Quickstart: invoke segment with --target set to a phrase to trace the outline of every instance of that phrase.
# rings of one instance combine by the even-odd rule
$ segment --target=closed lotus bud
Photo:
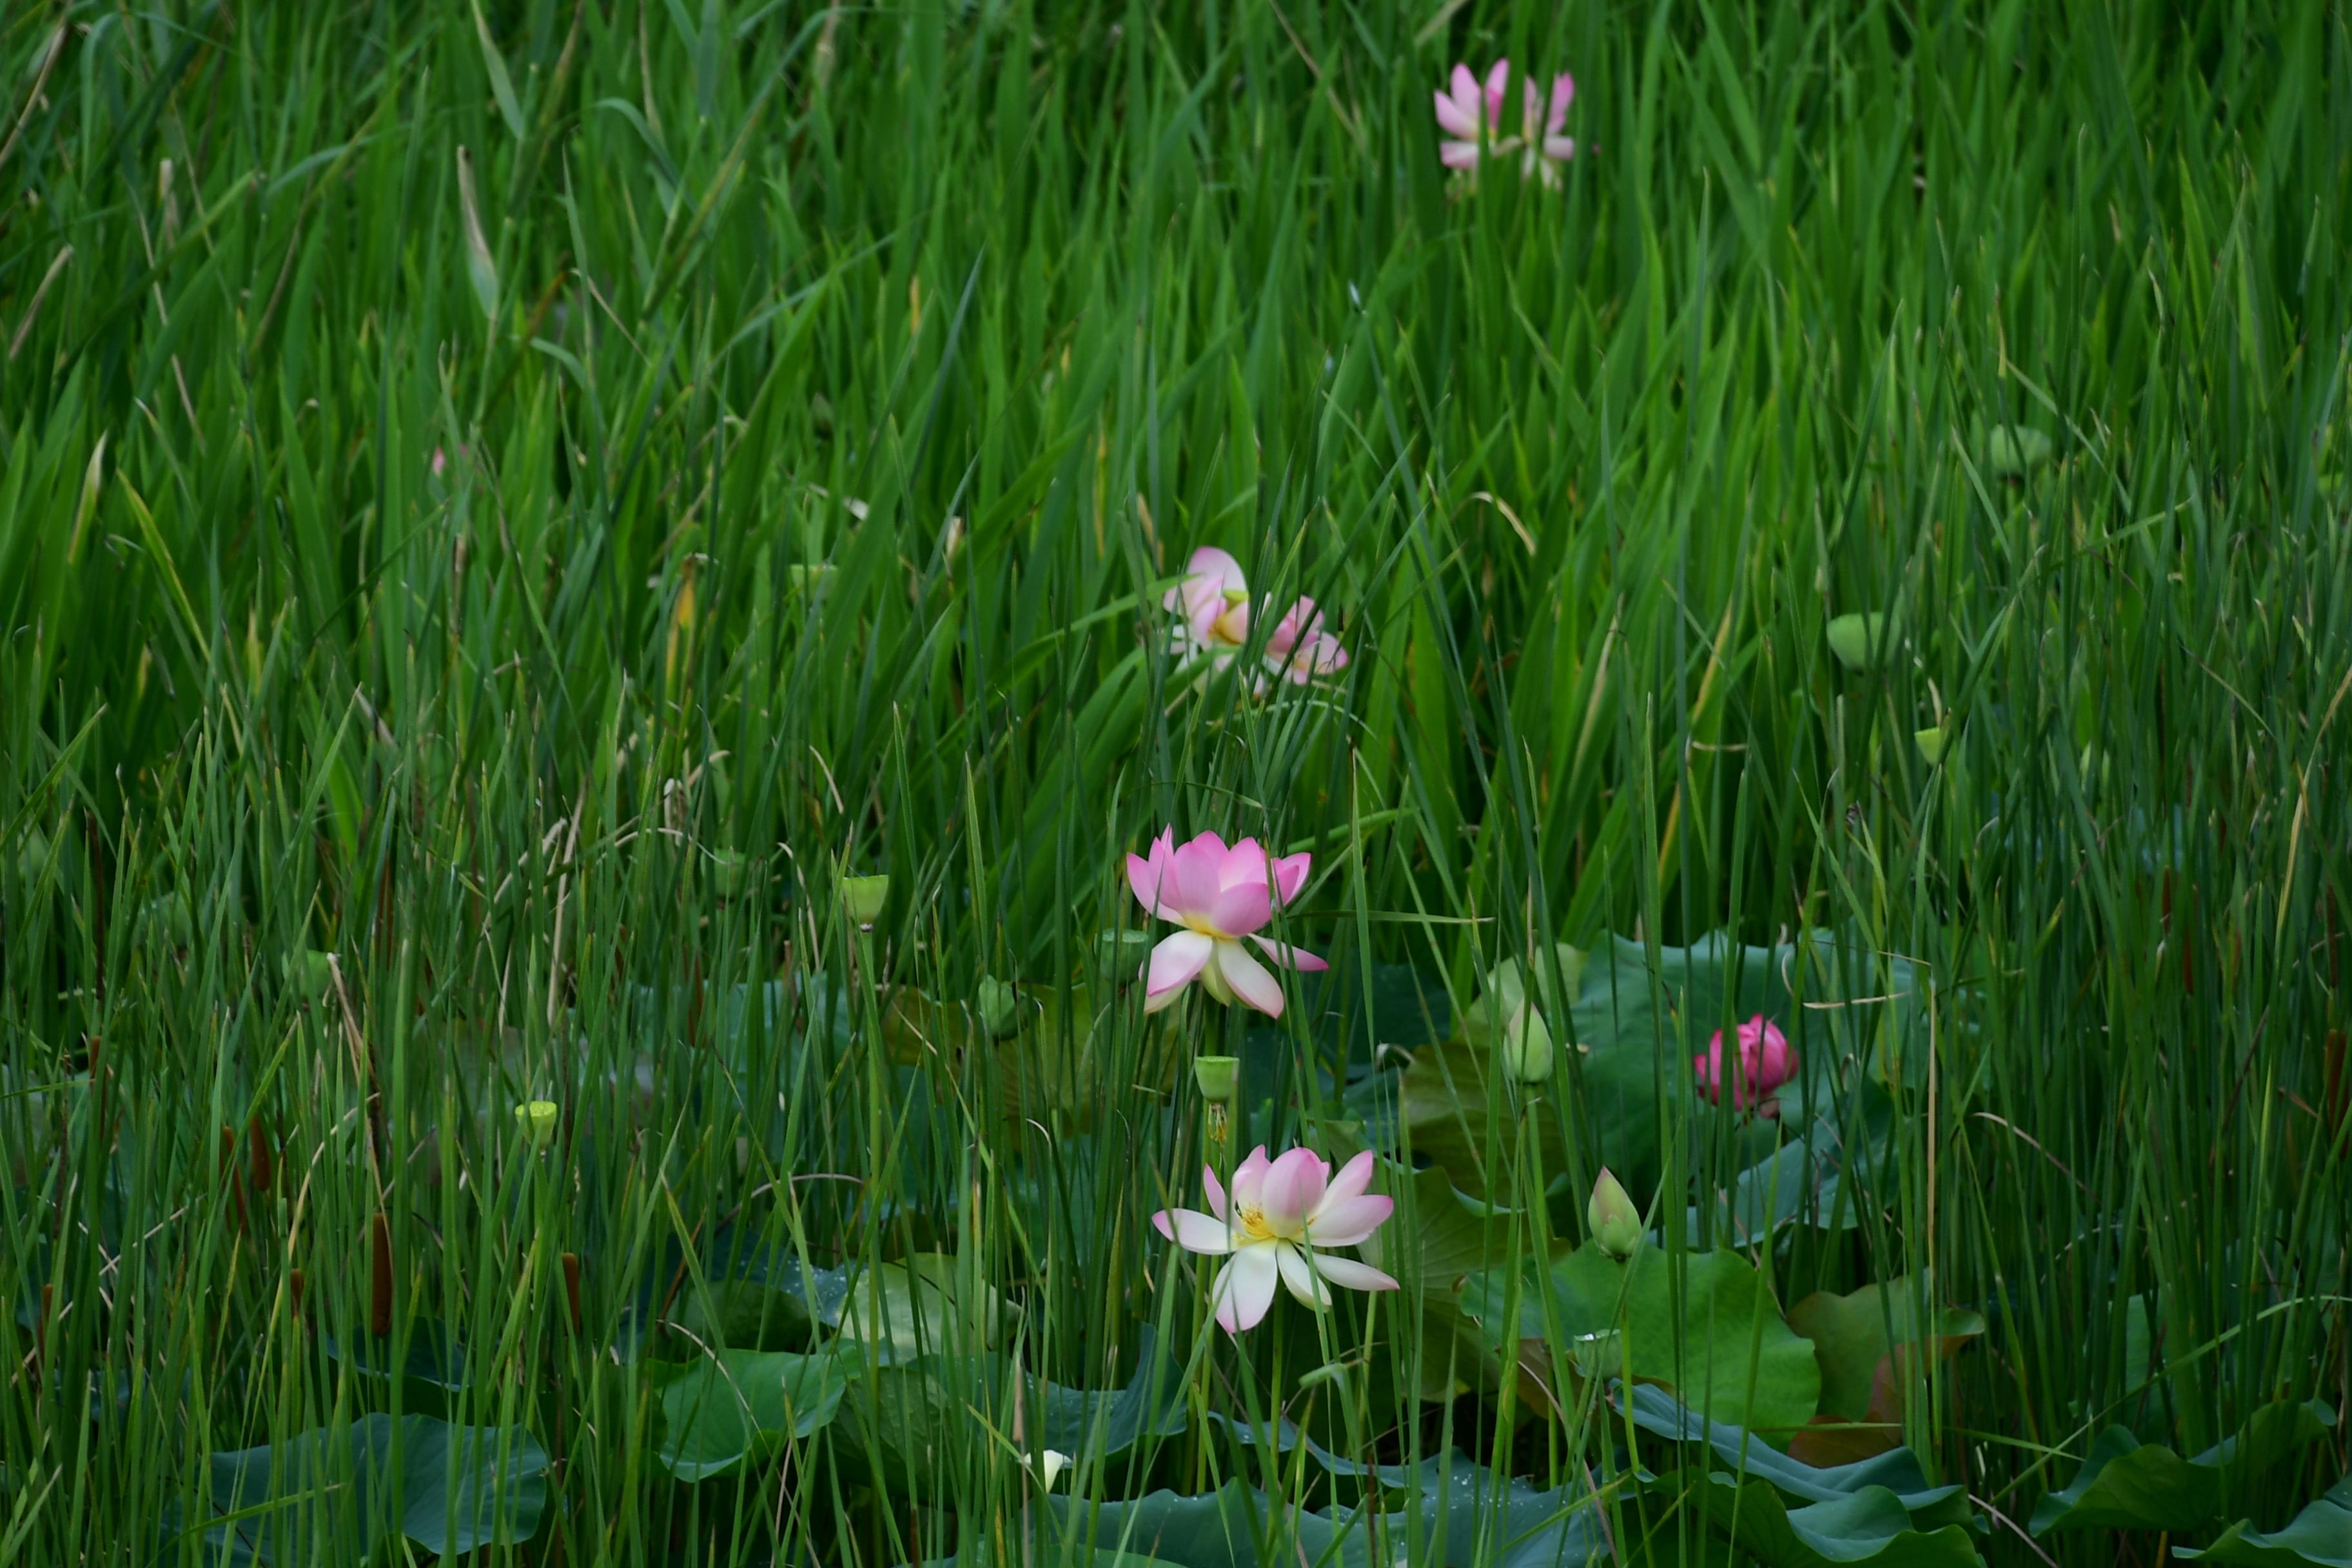
[[[544,1150],[552,1145],[558,1127],[560,1107],[553,1101],[536,1100],[516,1105],[514,1109],[515,1117],[534,1149]]]
[[[1845,614],[1833,617],[1826,626],[1827,639],[1833,654],[1847,668],[1864,673],[1884,664],[1900,641],[1900,631],[1886,615],[1875,612]]]
[[[1200,1056],[1193,1062],[1196,1083],[1204,1100],[1218,1105],[1228,1101],[1234,1097],[1237,1080],[1238,1058],[1231,1056]]]
[[[2031,469],[2050,462],[2054,453],[2054,446],[2049,435],[2030,426],[1995,426],[1988,437],[1988,460],[1994,474],[2005,479],[2021,479]]]
[[[1612,1258],[1626,1259],[1643,1244],[1642,1217],[1629,1193],[1605,1166],[1600,1172],[1588,1204],[1588,1224],[1593,1238]]]
[[[992,975],[982,977],[975,999],[982,1029],[990,1038],[1002,1039],[1016,1034],[1019,1028],[1019,996],[1013,985]]]
[[[283,961],[283,968],[288,983],[308,999],[322,998],[331,992],[333,984],[334,958],[331,953],[316,951],[307,951],[303,952],[288,954]]]
[[[880,915],[887,901],[890,879],[886,875],[856,877],[844,875],[840,879],[840,889],[845,912],[862,930],[870,930]]]
[[[1506,1023],[1498,1047],[1506,1070],[1521,1084],[1538,1085],[1553,1075],[1559,1055],[1543,1016],[1533,1007],[1524,1005]]]
[[[38,884],[48,868],[51,856],[51,846],[46,837],[37,826],[27,829],[19,853],[18,867],[21,877],[27,885]]]

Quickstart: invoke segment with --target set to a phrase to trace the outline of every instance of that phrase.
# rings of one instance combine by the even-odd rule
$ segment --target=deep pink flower
[[[1316,675],[1329,674],[1346,667],[1349,657],[1336,637],[1324,628],[1323,616],[1311,598],[1301,596],[1268,636],[1265,657],[1270,671],[1299,685],[1307,685]]]
[[[1393,1214],[1393,1199],[1367,1193],[1375,1162],[1370,1150],[1357,1155],[1334,1176],[1327,1161],[1301,1146],[1270,1161],[1262,1144],[1234,1172],[1231,1204],[1213,1170],[1203,1167],[1203,1182],[1212,1214],[1178,1208],[1155,1213],[1151,1221],[1164,1237],[1193,1254],[1228,1257],[1211,1285],[1216,1321],[1234,1335],[1261,1322],[1271,1306],[1277,1279],[1303,1304],[1319,1311],[1328,1308],[1330,1285],[1369,1291],[1396,1289],[1399,1282],[1381,1270],[1354,1259],[1321,1254],[1316,1248],[1357,1246],[1369,1238]]]
[[[1778,1115],[1778,1105],[1770,1098],[1781,1086],[1794,1079],[1799,1069],[1798,1055],[1778,1026],[1758,1014],[1738,1027],[1732,1090],[1735,1108],[1769,1117]],[[1717,1030],[1706,1053],[1692,1059],[1701,1093],[1712,1103],[1721,1103],[1725,1069],[1722,1030]]]
[[[1150,914],[1187,928],[1158,942],[1146,964],[1148,1013],[1171,1005],[1196,978],[1222,1003],[1240,1002],[1277,1018],[1285,1008],[1281,984],[1242,943],[1252,941],[1278,963],[1307,973],[1328,967],[1321,958],[1259,935],[1278,906],[1287,906],[1302,889],[1312,863],[1309,853],[1273,858],[1252,838],[1228,847],[1215,833],[1204,833],[1181,847],[1174,845],[1171,828],[1153,842],[1149,858],[1128,855],[1127,867],[1130,888]]]

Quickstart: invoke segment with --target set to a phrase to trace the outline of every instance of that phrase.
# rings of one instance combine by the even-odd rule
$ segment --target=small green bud
[[[1505,1024],[1498,1047],[1506,1071],[1523,1085],[1538,1085],[1549,1079],[1557,1067],[1558,1053],[1543,1016],[1531,1006],[1523,1006]]]
[[[1997,476],[2007,479],[2021,479],[2028,471],[2049,462],[2055,453],[2052,437],[2033,427],[2003,426],[1991,429],[1988,441],[1988,457],[1990,468]]]
[[[535,1100],[514,1106],[514,1115],[534,1150],[543,1150],[551,1146],[557,1131],[560,1107],[551,1100]]]
[[[1238,1058],[1229,1056],[1202,1056],[1195,1058],[1193,1065],[1196,1083],[1204,1100],[1215,1104],[1222,1104],[1233,1099],[1237,1082]]]
[[[983,1032],[992,1039],[1003,1039],[1018,1033],[1020,1023],[1018,993],[1013,984],[989,974],[979,982],[976,999],[979,1018]]]
[[[870,930],[882,912],[887,899],[890,879],[886,875],[870,876],[844,876],[840,878],[840,889],[845,912],[862,930]]]
[[[1612,1258],[1626,1259],[1643,1244],[1642,1215],[1627,1191],[1605,1166],[1600,1172],[1588,1204],[1588,1224],[1593,1238]]]
[[[48,868],[52,848],[46,836],[37,826],[27,830],[20,850],[18,867],[21,877],[27,885],[37,884]]]
[[[1945,752],[1948,737],[1945,728],[1938,726],[1920,730],[1915,732],[1915,741],[1924,760],[1931,766],[1940,763]]]
[[[1848,669],[1863,673],[1884,664],[1901,641],[1900,629],[1886,615],[1874,612],[1844,614],[1832,618],[1826,626],[1827,638],[1832,653]]]
[[[320,999],[330,993],[333,986],[335,961],[331,953],[311,950],[301,952],[287,954],[281,963],[287,983],[308,999]]]

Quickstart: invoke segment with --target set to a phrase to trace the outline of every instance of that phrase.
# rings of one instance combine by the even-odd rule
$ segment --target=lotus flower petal
[[[1211,1288],[1216,1320],[1231,1335],[1244,1331],[1260,1322],[1272,1304],[1279,1268],[1274,1247],[1261,1246],[1242,1248],[1221,1268]]]
[[[1330,1300],[1329,1292],[1317,1274],[1315,1266],[1321,1261],[1295,1247],[1284,1247],[1276,1249],[1280,1272],[1283,1282],[1296,1300],[1318,1311],[1327,1310]]]
[[[1187,1209],[1157,1211],[1150,1218],[1162,1236],[1185,1250],[1202,1255],[1223,1255],[1233,1250],[1231,1233],[1223,1221],[1212,1215]]]
[[[1386,1195],[1364,1194],[1332,1202],[1328,1196],[1307,1226],[1307,1240],[1316,1247],[1356,1246],[1366,1239],[1393,1215],[1394,1201]]]
[[[1380,1269],[1354,1259],[1318,1252],[1315,1261],[1318,1274],[1324,1281],[1342,1288],[1368,1291],[1399,1289],[1398,1281]]]
[[[1279,982],[1238,942],[1216,942],[1216,961],[1222,980],[1236,997],[1270,1016],[1279,1018],[1285,1007],[1284,994]]]

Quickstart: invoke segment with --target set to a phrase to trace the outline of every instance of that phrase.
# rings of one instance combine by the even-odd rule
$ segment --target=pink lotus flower
[[[1247,582],[1238,561],[1222,550],[1202,546],[1190,558],[1186,578],[1164,595],[1163,607],[1181,616],[1171,648],[1181,658],[1207,655],[1220,668],[1230,663],[1249,641],[1252,613]],[[1263,650],[1267,672],[1300,685],[1345,667],[1349,659],[1342,645],[1327,630],[1314,600],[1301,596],[1276,626]],[[1262,695],[1267,683],[1260,677],[1254,685]],[[1270,601],[1259,606],[1270,612]]]
[[[1189,561],[1186,578],[1164,595],[1163,607],[1183,617],[1176,644],[1179,653],[1207,653],[1229,658],[1247,641],[1249,625],[1248,587],[1239,562],[1223,551],[1206,546],[1197,549]]]
[[[1218,1323],[1235,1336],[1261,1321],[1271,1306],[1277,1279],[1303,1304],[1321,1312],[1329,1305],[1328,1285],[1370,1291],[1399,1289],[1393,1278],[1359,1260],[1318,1253],[1317,1247],[1354,1247],[1368,1239],[1393,1213],[1393,1199],[1368,1194],[1375,1156],[1368,1151],[1355,1156],[1334,1178],[1328,1163],[1306,1147],[1294,1148],[1271,1162],[1261,1144],[1235,1169],[1230,1205],[1213,1170],[1203,1167],[1203,1181],[1212,1214],[1177,1208],[1157,1212],[1151,1221],[1163,1237],[1192,1254],[1229,1257],[1212,1284],[1212,1300]]]
[[[1503,115],[1511,67],[1507,58],[1495,61],[1482,83],[1464,63],[1454,66],[1448,89],[1433,93],[1436,121],[1448,139],[1440,142],[1440,161],[1448,168],[1474,172],[1481,159],[1520,153],[1522,177],[1538,174],[1548,186],[1558,183],[1557,164],[1573,157],[1574,140],[1560,133],[1574,94],[1573,78],[1563,72],[1553,79],[1547,100],[1532,79],[1522,79],[1522,122],[1519,135],[1502,135]]]
[[[1349,657],[1338,639],[1324,628],[1323,616],[1311,598],[1301,596],[1269,635],[1265,652],[1270,670],[1300,686],[1307,685],[1315,676],[1333,673],[1348,666]]]
[[[1769,1117],[1778,1116],[1778,1104],[1770,1098],[1781,1086],[1797,1077],[1799,1058],[1780,1028],[1759,1014],[1738,1026],[1732,1091],[1736,1109]],[[1717,1030],[1706,1053],[1692,1058],[1700,1090],[1710,1102],[1720,1104],[1724,1083],[1723,1032]]]
[[[1279,981],[1242,944],[1245,937],[1280,964],[1310,973],[1328,967],[1321,958],[1258,935],[1277,907],[1295,900],[1311,868],[1310,853],[1273,858],[1252,838],[1228,847],[1215,833],[1204,833],[1179,847],[1170,829],[1153,842],[1149,858],[1128,855],[1127,868],[1130,888],[1150,915],[1187,928],[1158,942],[1148,962],[1146,1010],[1154,1013],[1174,1004],[1186,985],[1199,978],[1216,1000],[1228,1004],[1236,1000],[1276,1018],[1285,1007]]]

